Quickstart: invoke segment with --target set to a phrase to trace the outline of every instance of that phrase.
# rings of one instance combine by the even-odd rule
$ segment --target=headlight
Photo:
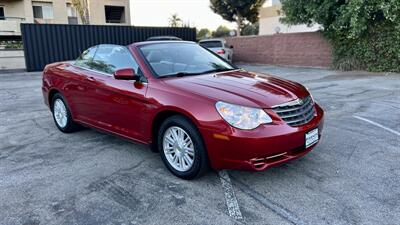
[[[262,124],[271,123],[272,120],[267,114],[264,110],[257,108],[246,107],[227,103],[219,101],[216,104],[216,108],[222,118],[232,126],[236,128],[248,130],[253,129],[257,127]]]

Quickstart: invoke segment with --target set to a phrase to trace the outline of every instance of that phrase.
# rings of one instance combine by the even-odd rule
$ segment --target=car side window
[[[93,59],[94,56],[97,49],[97,45],[86,50],[76,59],[75,64],[76,65],[81,67],[90,68],[90,63]]]
[[[116,70],[126,68],[130,68],[134,69],[137,74],[141,74],[138,64],[133,57],[129,50],[125,46],[113,45],[99,45],[98,49],[95,55],[91,64],[91,69],[104,73],[112,75]]]

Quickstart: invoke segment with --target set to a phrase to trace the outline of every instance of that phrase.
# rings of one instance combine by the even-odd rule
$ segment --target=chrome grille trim
[[[273,107],[272,110],[279,115],[282,120],[283,120],[289,125],[294,127],[303,125],[307,123],[312,120],[313,116],[314,118],[315,110],[314,103],[310,95],[308,97],[301,99],[297,99],[293,101],[278,105]]]

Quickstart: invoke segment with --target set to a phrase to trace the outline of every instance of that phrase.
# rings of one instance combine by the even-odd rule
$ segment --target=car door
[[[81,54],[75,62],[72,62],[68,68],[65,68],[64,75],[68,78],[67,95],[68,102],[73,109],[72,111],[76,119],[80,121],[87,122],[89,116],[92,111],[91,104],[89,97],[89,88],[86,81],[88,78],[87,74],[90,68],[90,65],[93,59],[95,53],[97,49],[97,45],[88,49]]]
[[[115,45],[99,45],[92,62],[91,69],[88,74],[89,78],[86,82],[88,83],[90,94],[88,95],[91,99],[93,105],[90,119],[92,123],[101,128],[126,136],[139,140],[143,140],[145,126],[142,114],[143,114],[145,109],[147,100],[145,96],[147,88],[147,83],[142,83],[139,85],[133,81],[125,80],[117,80],[112,76],[117,69],[130,68],[134,69],[137,74],[141,75],[141,70],[127,47]]]

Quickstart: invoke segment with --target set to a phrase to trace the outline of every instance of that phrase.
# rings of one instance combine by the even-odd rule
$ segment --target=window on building
[[[4,9],[4,7],[0,6],[0,20],[5,20]]]
[[[71,24],[78,24],[78,21],[77,12],[73,5],[69,3],[67,3],[67,7],[68,23]]]
[[[105,9],[105,13],[106,23],[125,23],[125,8],[121,6],[107,6],[106,4]]]
[[[43,18],[42,10],[41,6],[33,6],[33,12],[34,18]]]
[[[53,7],[52,3],[40,2],[32,2],[33,8],[33,12],[34,18],[39,19],[53,19]]]

